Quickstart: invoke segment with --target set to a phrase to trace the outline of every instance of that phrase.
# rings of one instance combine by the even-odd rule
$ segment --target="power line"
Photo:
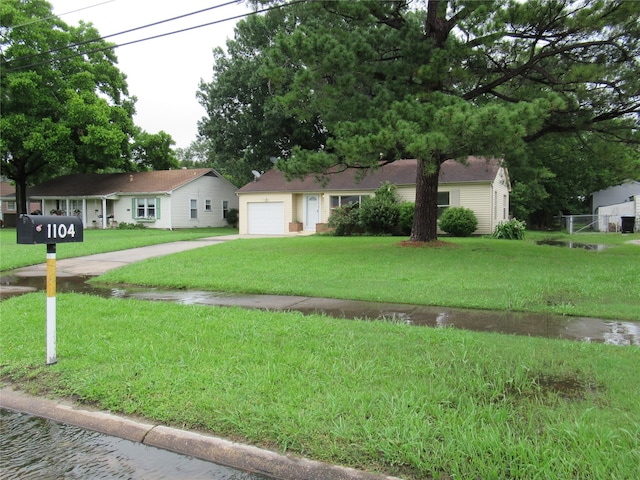
[[[233,20],[237,20],[248,16],[288,7],[299,4],[308,2],[310,0],[295,0],[286,4],[273,6],[247,13],[234,16],[186,28],[152,36],[119,44],[104,47],[96,49],[79,52],[69,56],[56,59],[56,61],[61,62],[80,56],[83,56],[88,54],[111,50],[121,47],[168,36],[184,32]],[[21,70],[29,69],[38,66],[49,64],[52,60],[48,60],[14,68],[4,69],[5,73],[9,73]],[[105,37],[101,37],[93,41],[98,41]],[[72,47],[68,45],[67,49]],[[114,33],[112,36],[118,35]]]
[[[53,15],[48,17],[36,19],[22,24],[12,26],[12,28],[19,28],[43,21],[64,16],[73,13],[89,9],[105,4],[112,2],[116,0],[108,0],[103,2],[74,10],[57,15]]]
[[[104,40],[113,37],[125,34],[166,23],[191,16],[238,3],[238,0],[231,0],[231,1],[189,13],[137,27],[120,32],[68,45],[59,48],[55,48],[45,52],[41,52],[18,58],[22,61],[32,58],[47,55],[65,50],[69,50],[74,48]],[[24,67],[18,67],[15,70],[42,65],[42,62]],[[239,17],[233,17],[231,18],[218,21],[217,23],[221,23]],[[120,46],[127,45],[132,42],[131,42],[120,45]],[[37,20],[28,24],[40,21],[41,20]],[[73,11],[84,10],[85,8]],[[155,37],[149,37],[150,40]],[[92,7],[84,7],[88,9]],[[89,54],[93,52],[85,52]],[[55,17],[47,17],[49,18],[56,18]]]

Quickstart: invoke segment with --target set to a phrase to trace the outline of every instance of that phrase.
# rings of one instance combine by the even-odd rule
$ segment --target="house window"
[[[225,219],[226,219],[228,214],[229,208],[229,203],[227,200],[223,200],[222,203],[222,218]]]
[[[503,195],[503,219],[507,220],[507,196],[505,195]]]
[[[70,203],[70,210],[73,216],[80,216],[82,215],[83,207],[82,203],[83,204],[82,200],[71,200]]]
[[[438,206],[437,207],[437,213],[438,219],[446,209],[450,207],[450,192],[438,192],[437,197]]]
[[[135,218],[144,219],[156,219],[156,198],[135,198],[136,214]]]
[[[207,199],[206,201],[205,199],[204,210],[207,212],[211,212],[212,210],[212,204],[211,200]]]
[[[14,201],[8,201],[7,204],[7,211],[8,211],[12,212],[17,210],[17,203]]]
[[[197,219],[198,217],[197,200],[195,199],[191,199],[190,202],[190,218],[193,219]]]
[[[366,198],[366,196],[358,195],[351,195],[349,196],[330,196],[330,206],[331,210],[336,208],[345,206],[349,204],[354,204],[359,207],[364,197]]]

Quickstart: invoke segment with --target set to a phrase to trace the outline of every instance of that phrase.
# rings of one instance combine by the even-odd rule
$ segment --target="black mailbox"
[[[17,225],[17,244],[52,244],[74,242],[83,242],[83,225],[81,219],[76,216],[63,216],[23,215],[18,218]]]

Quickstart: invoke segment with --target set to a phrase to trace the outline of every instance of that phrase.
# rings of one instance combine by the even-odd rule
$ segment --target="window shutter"
[[[137,205],[136,198],[132,198],[131,214],[131,218],[134,219],[136,218],[137,213]]]
[[[460,189],[450,190],[450,206],[455,207],[459,207],[460,205]]]
[[[156,218],[158,221],[161,217],[161,212],[160,208],[161,204],[161,200],[160,198],[156,198],[155,200],[156,204]]]

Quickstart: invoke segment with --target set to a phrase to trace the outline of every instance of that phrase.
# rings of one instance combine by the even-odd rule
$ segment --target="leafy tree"
[[[639,53],[640,33],[640,2],[585,0],[486,0],[428,0],[422,5],[403,0],[371,2],[327,1],[297,3],[268,13],[263,20],[251,20],[241,27],[261,26],[262,44],[239,29],[242,53],[230,49],[229,57],[216,59],[215,75],[241,68],[232,87],[239,92],[222,95],[209,114],[230,110],[243,113],[257,107],[256,116],[273,113],[262,129],[252,125],[200,131],[210,139],[225,132],[238,133],[237,153],[241,144],[255,146],[249,134],[266,133],[268,147],[279,146],[277,139],[290,139],[279,128],[286,124],[313,126],[327,138],[319,144],[292,141],[280,150],[278,167],[290,176],[325,172],[334,166],[372,168],[402,158],[418,158],[415,212],[411,240],[429,241],[437,238],[437,189],[440,166],[446,159],[480,155],[517,158],[528,144],[552,134],[597,133],[605,142],[637,142],[640,105]],[[234,151],[229,144],[218,151]]]
[[[216,169],[240,186],[253,180],[252,170],[266,171],[273,166],[272,159],[290,155],[294,146],[312,149],[320,148],[325,139],[325,135],[317,117],[311,115],[301,120],[286,114],[277,99],[276,80],[268,77],[265,70],[267,65],[266,54],[278,34],[291,33],[294,28],[282,11],[274,10],[269,16],[252,16],[240,22],[236,28],[235,40],[227,42],[227,54],[220,47],[214,50],[213,80],[209,83],[201,82],[197,96],[208,115],[199,122],[199,133],[206,146],[208,159]],[[283,69],[277,79],[280,90],[291,82],[295,69]]]
[[[145,131],[138,131],[135,135],[135,140],[132,147],[132,159],[139,171],[150,170],[166,170],[179,168],[180,164],[176,155],[172,148],[175,142],[169,134],[163,131],[156,134],[151,134]]]
[[[613,185],[621,184],[628,179],[640,179],[640,150],[637,145],[626,145],[622,143],[610,141],[596,133],[584,132],[572,135],[555,133],[548,135],[528,144],[518,157],[507,157],[513,190],[510,201],[513,215],[518,218],[526,219],[531,226],[539,228],[552,226],[554,216],[560,212],[566,214],[590,213],[589,197],[591,193]]]
[[[18,213],[26,213],[26,186],[54,175],[72,172],[95,172],[104,169],[129,169],[130,143],[134,131],[133,116],[135,99],[128,96],[125,76],[116,66],[116,58],[109,44],[99,40],[99,32],[90,25],[82,23],[77,27],[69,26],[53,15],[51,4],[42,0],[3,0],[0,4],[0,96],[2,115],[0,122],[0,164],[2,175],[15,181]]]
[[[186,148],[177,148],[175,152],[181,167],[191,168],[210,167],[214,168],[211,161],[208,158],[208,151],[207,140],[203,137],[199,137]]]

